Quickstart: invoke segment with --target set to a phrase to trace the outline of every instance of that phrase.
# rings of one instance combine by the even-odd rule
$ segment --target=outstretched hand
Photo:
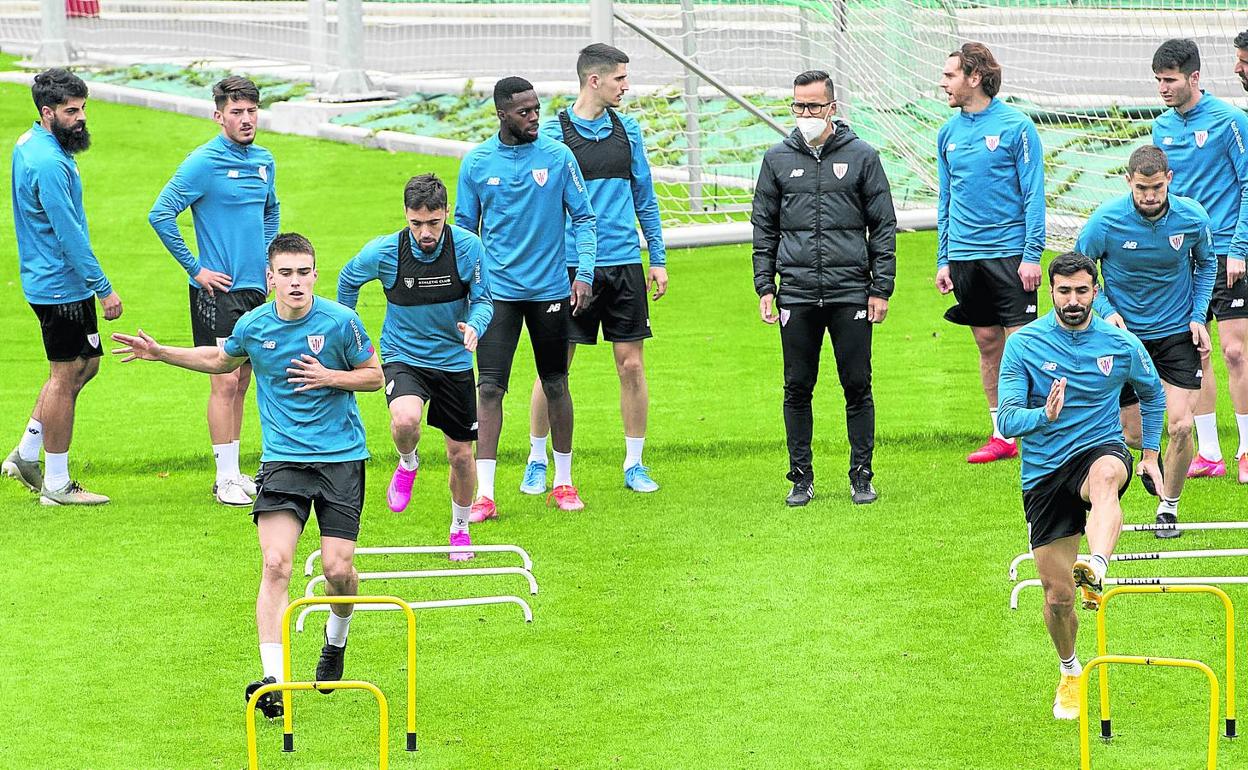
[[[1054,381],[1045,405],[1045,412],[1047,417],[1050,422],[1056,421],[1064,405],[1064,394],[1067,381],[1064,377]]]
[[[116,342],[120,343],[124,346],[113,350],[112,354],[126,356],[122,359],[122,363],[138,360],[144,360],[157,361],[161,347],[156,341],[140,328],[134,336],[121,333],[112,333],[111,338]]]

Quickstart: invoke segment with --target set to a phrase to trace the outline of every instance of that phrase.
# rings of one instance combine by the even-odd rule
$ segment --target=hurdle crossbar
[[[295,608],[311,604],[352,604],[361,603],[393,605],[405,613],[407,622],[407,644],[406,651],[407,673],[407,751],[417,751],[415,726],[416,720],[416,626],[415,613],[404,600],[393,596],[366,595],[362,596],[351,595],[347,596],[302,597],[290,602],[282,615],[283,678],[288,682],[292,680],[290,620]],[[293,722],[292,699],[288,691],[283,693],[284,719],[283,752],[293,751]]]
[[[1145,561],[1182,558],[1231,558],[1248,556],[1248,548],[1234,548],[1232,549],[1212,549],[1127,553],[1115,553],[1108,559],[1112,562]],[[1031,551],[1017,555],[1012,561],[1009,568],[1009,577],[1011,581],[1017,580],[1018,570],[1022,563],[1035,560]],[[1089,559],[1091,555],[1079,555],[1083,559]]]
[[[485,568],[469,568],[376,572],[359,572],[358,577],[360,582],[367,580],[391,580],[502,575],[519,575],[524,577],[528,583],[531,595],[538,594],[538,585],[532,573],[521,567],[487,567]],[[314,597],[315,586],[328,582],[324,574],[310,578],[305,590],[305,597]]]
[[[1161,524],[1154,523],[1136,524],[1124,524],[1121,532],[1147,532],[1170,531],[1199,530],[1225,530],[1248,529],[1248,521],[1232,521],[1228,522],[1204,522]]]
[[[1120,578],[1105,578],[1104,585],[1109,586],[1166,586],[1189,585],[1235,585],[1248,584],[1248,576],[1205,576],[1203,577],[1142,577]],[[1017,609],[1020,594],[1024,588],[1041,586],[1041,581],[1036,578],[1021,580],[1015,584],[1010,597],[1010,609]]]
[[[354,556],[369,555],[402,554],[447,554],[453,552],[489,553],[502,552],[510,552],[521,556],[523,568],[532,572],[533,562],[527,551],[521,547],[509,544],[492,544],[487,545],[447,546],[419,546],[359,547],[354,550]],[[321,549],[316,549],[305,559],[305,576],[312,576],[314,572],[314,563],[321,555]]]
[[[252,692],[246,705],[246,727],[249,770],[258,770],[259,764],[254,711],[260,697],[271,692],[282,691],[284,700],[289,705],[291,691],[351,689],[368,691],[375,697],[379,708],[379,770],[388,770],[388,734],[389,712],[387,700],[381,690],[372,683],[354,680],[343,680],[332,682],[287,682],[266,684]]]
[[[1207,585],[1121,585],[1111,588],[1103,594],[1097,614],[1098,657],[1108,656],[1106,611],[1111,598],[1125,594],[1210,594],[1219,599],[1223,605],[1225,617],[1226,667],[1226,738],[1237,738],[1235,688],[1236,674],[1235,639],[1235,611],[1231,599],[1222,589]],[[1101,715],[1101,737],[1107,741],[1112,737],[1112,732],[1109,695],[1109,669],[1105,668],[1099,675]]]
[[[439,600],[407,602],[407,606],[413,610],[439,609],[470,606],[505,604],[515,604],[521,608],[526,622],[530,624],[533,620],[532,609],[524,599],[516,596],[486,596]],[[296,632],[303,632],[306,618],[311,612],[328,612],[330,608],[328,604],[313,604],[303,607],[296,621]],[[379,611],[396,610],[400,608],[390,604],[355,604],[355,611]]]
[[[1198,670],[1205,674],[1210,687],[1210,711],[1208,731],[1207,770],[1216,770],[1217,760],[1218,716],[1220,697],[1218,679],[1210,667],[1197,660],[1116,655],[1103,655],[1095,658],[1085,666],[1079,678],[1079,705],[1081,770],[1091,770],[1090,739],[1088,727],[1089,715],[1088,681],[1091,672],[1100,667],[1116,664],[1189,668]]]

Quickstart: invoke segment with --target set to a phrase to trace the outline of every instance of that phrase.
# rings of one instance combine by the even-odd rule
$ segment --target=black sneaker
[[[263,716],[270,720],[280,718],[284,715],[283,698],[282,692],[276,691],[264,694],[258,698],[255,708],[261,712]],[[276,679],[272,677],[265,677],[264,679],[248,684],[245,689],[245,700],[249,701],[253,693],[264,685],[276,683]]]
[[[813,498],[815,493],[813,483],[813,475],[807,474],[794,480],[793,486],[785,501],[787,506],[794,507],[806,506]]]
[[[871,482],[874,473],[867,467],[859,467],[850,471],[849,476],[851,484],[851,499],[854,504],[869,504],[875,502],[878,497],[877,493]]]
[[[344,669],[345,649],[346,645],[336,646],[326,642],[323,646],[316,670],[316,681],[320,682],[341,681]],[[330,694],[334,690],[316,688],[323,694]]]
[[[1174,529],[1168,529],[1164,530],[1154,530],[1155,538],[1162,539],[1172,539],[1182,537],[1182,530]],[[1160,525],[1165,524],[1177,524],[1177,515],[1166,512],[1158,512],[1156,515],[1156,523]]]

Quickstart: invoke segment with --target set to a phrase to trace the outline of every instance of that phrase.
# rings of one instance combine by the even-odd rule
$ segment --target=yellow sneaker
[[[1057,689],[1053,706],[1053,714],[1056,719],[1063,720],[1073,720],[1079,717],[1079,676],[1062,675]]]
[[[1102,580],[1097,577],[1089,561],[1078,558],[1074,563],[1072,572],[1075,584],[1082,592],[1082,605],[1086,610],[1096,611],[1100,605],[1103,588]]]

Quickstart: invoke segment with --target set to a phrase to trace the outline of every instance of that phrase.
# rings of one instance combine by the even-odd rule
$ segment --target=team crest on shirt
[[[324,335],[308,335],[307,338],[308,345],[313,354],[318,354],[323,350],[325,339]]]
[[[403,279],[405,287],[409,289],[413,288],[415,281],[414,277],[406,277]]]
[[[1199,148],[1203,148],[1207,141],[1209,132],[1206,130],[1198,130],[1193,133],[1196,146]]]
[[[832,167],[834,175],[839,179],[843,179],[848,170],[848,163],[834,163]]]
[[[1000,135],[988,135],[984,137],[986,147],[990,152],[996,150],[1000,143]]]
[[[267,183],[268,179],[267,167],[262,165],[258,167],[258,173],[260,177],[263,181]]]
[[[1184,235],[1180,233],[1175,235],[1169,235],[1169,244],[1176,250],[1180,249],[1184,241]]]
[[[548,168],[542,168],[540,169],[533,169],[531,173],[534,180],[539,186],[544,186],[548,180]]]
[[[1114,362],[1113,356],[1097,357],[1097,364],[1098,368],[1104,376],[1109,376],[1112,370]]]

